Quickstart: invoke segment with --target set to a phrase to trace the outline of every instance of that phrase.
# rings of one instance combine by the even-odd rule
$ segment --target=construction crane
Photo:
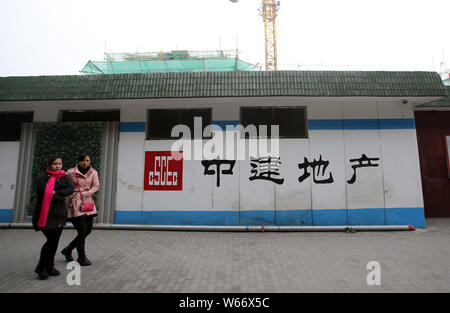
[[[280,1],[272,0],[262,0],[260,11],[260,15],[263,17],[265,34],[265,71],[274,71],[278,70],[277,55],[276,32],[276,21],[277,13],[279,9],[280,5]],[[231,2],[236,3],[239,1],[237,0],[230,0]]]
[[[280,1],[270,0],[262,0],[262,3],[260,11],[262,17],[263,17],[265,33],[265,67],[266,71],[274,71],[278,70],[277,57],[276,31],[276,19],[278,10],[280,5]]]

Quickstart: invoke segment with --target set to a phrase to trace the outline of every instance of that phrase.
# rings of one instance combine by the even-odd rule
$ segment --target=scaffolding
[[[105,53],[105,57],[103,61],[89,61],[81,71],[82,74],[89,75],[115,74],[138,73],[156,73],[179,72],[217,72],[240,71],[258,71],[262,69],[258,66],[239,60],[238,52],[233,50],[192,51],[184,50],[175,50],[168,52],[125,53]]]

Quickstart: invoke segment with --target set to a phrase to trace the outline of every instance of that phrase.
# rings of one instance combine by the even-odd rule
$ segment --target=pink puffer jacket
[[[70,179],[74,187],[74,193],[66,198],[66,204],[68,212],[68,218],[72,218],[77,217],[84,215],[92,215],[97,214],[97,210],[94,204],[94,210],[87,212],[81,212],[80,209],[82,201],[79,190],[81,185],[82,194],[84,203],[94,203],[94,201],[92,197],[93,194],[98,191],[99,185],[98,174],[96,170],[91,167],[84,176],[78,169],[76,165],[75,167],[68,170],[66,174]],[[79,181],[80,187],[78,184]]]

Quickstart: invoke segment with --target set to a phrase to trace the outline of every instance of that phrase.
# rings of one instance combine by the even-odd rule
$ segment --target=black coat
[[[43,171],[36,179],[35,186],[36,187],[37,199],[35,208],[32,220],[33,226],[36,231],[44,229],[53,229],[65,225],[67,216],[67,210],[65,201],[65,197],[72,194],[74,190],[73,186],[67,175],[65,175],[58,180],[56,180],[54,189],[55,193],[52,198],[47,219],[46,226],[43,228],[38,228],[37,224],[39,219],[43,197],[47,182],[48,182],[50,175]]]

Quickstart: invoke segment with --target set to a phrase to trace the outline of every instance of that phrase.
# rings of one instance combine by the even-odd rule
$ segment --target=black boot
[[[70,262],[74,260],[72,256],[72,252],[73,248],[69,243],[69,246],[68,246],[61,251],[61,252],[64,256],[67,262]]]
[[[47,267],[47,271],[49,276],[59,276],[60,274],[60,272],[54,268],[54,265],[49,266]]]
[[[40,264],[36,267],[35,271],[38,275],[39,279],[44,280],[48,279],[49,275],[49,274],[45,266]]]
[[[82,266],[88,266],[92,264],[87,258],[85,252],[85,247],[83,243],[82,245],[81,245],[77,247],[78,257],[78,263]]]

